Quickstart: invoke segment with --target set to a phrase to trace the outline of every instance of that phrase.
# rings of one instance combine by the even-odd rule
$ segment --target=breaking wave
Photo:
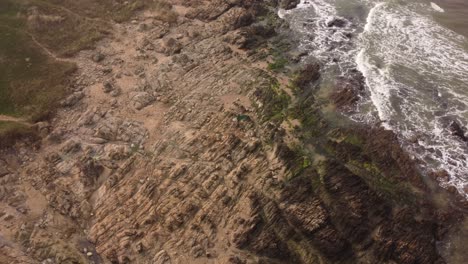
[[[454,136],[449,127],[454,124],[461,128],[468,126],[468,39],[440,25],[433,20],[432,13],[445,11],[435,4],[426,2],[414,2],[406,3],[390,0],[376,2],[371,0],[302,0],[297,9],[286,11],[282,10],[279,14],[289,21],[290,25],[301,37],[300,49],[308,52],[323,63],[325,68],[338,67],[341,75],[356,68],[362,72],[366,79],[369,96],[361,101],[360,112],[350,117],[360,121],[373,120],[372,116],[378,116],[384,126],[397,132],[405,142],[404,147],[413,155],[423,161],[422,168],[428,172],[432,170],[448,172],[449,177],[440,184],[445,187],[455,186],[459,192],[468,198],[468,146],[461,136]],[[340,15],[340,5],[348,5],[344,9],[350,9],[349,5],[364,9],[367,16],[360,19],[352,16]]]

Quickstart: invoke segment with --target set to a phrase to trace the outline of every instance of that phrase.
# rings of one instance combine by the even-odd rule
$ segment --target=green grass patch
[[[296,177],[301,175],[304,171],[312,166],[312,155],[304,146],[297,144],[296,144],[291,147],[291,149],[295,154],[295,165],[292,170],[292,177]]]
[[[412,191],[411,187],[402,183],[399,183],[390,178],[386,177],[380,170],[377,165],[369,162],[362,162],[354,160],[350,160],[347,164],[347,167],[354,173],[358,175],[368,183],[371,188],[388,199],[402,204],[413,205],[417,199],[417,195]]]
[[[363,139],[357,135],[355,134],[351,134],[347,136],[344,141],[358,147],[362,147],[365,143]]]
[[[268,69],[275,72],[278,72],[286,68],[286,67],[289,63],[289,61],[285,55],[289,51],[290,47],[290,43],[286,40],[282,39],[274,39],[276,40],[272,40],[271,45],[269,48],[269,53],[271,57],[272,55],[273,60],[272,62],[268,64]]]
[[[291,98],[280,86],[279,82],[275,79],[267,88],[262,91],[263,95],[264,109],[264,121],[281,122],[287,117],[288,108],[291,102]]]
[[[80,16],[94,19],[113,20],[117,22],[123,22],[128,20],[137,12],[147,7],[155,1],[149,0],[135,0],[131,1],[123,0],[98,0],[100,1],[92,0],[42,0],[43,2],[47,2],[56,6],[65,8]]]
[[[61,99],[66,93],[66,81],[69,75],[74,71],[75,67],[72,63],[58,62],[50,58],[39,49],[27,34],[17,30],[4,26],[0,26],[0,62],[8,67],[0,67],[0,114],[28,117],[31,119],[36,119],[47,111],[53,109],[59,99]]]
[[[279,71],[283,69],[284,69],[288,62],[288,60],[283,57],[276,57],[274,61],[268,64],[268,69],[272,71]]]
[[[160,11],[156,16],[156,18],[162,18],[161,20],[171,23],[177,20],[177,14],[172,9],[172,5],[166,1],[162,0],[135,0],[131,1],[123,0],[78,0],[42,0],[58,6],[64,7],[80,16],[95,19],[99,19],[121,23],[127,21],[133,17],[136,13],[145,9],[152,9],[155,11]]]
[[[84,49],[90,49],[94,47],[95,42],[103,38],[108,30],[108,25],[105,21],[99,20],[93,20],[65,7],[65,2],[62,6],[53,4],[54,1],[36,0],[27,3],[22,7],[26,10],[19,15],[28,21],[25,29],[33,35],[37,40],[54,53],[60,56],[71,56]]]
[[[306,142],[310,141],[312,139],[316,138],[325,131],[323,128],[322,119],[319,111],[313,101],[311,97],[309,100],[301,100],[295,103],[295,105],[289,109],[289,118],[299,120],[301,125],[300,127],[295,128],[295,132],[300,138],[302,140]]]

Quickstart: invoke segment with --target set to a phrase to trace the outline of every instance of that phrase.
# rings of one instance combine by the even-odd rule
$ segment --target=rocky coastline
[[[169,1],[174,16],[161,21],[161,15],[149,9],[139,11],[131,21],[113,24],[110,35],[96,43],[96,49],[81,51],[70,58],[78,66],[72,82],[70,94],[62,100],[55,115],[31,126],[37,132],[0,151],[0,263],[236,263],[450,263],[439,250],[438,243],[457,230],[466,218],[466,202],[439,188],[423,177],[417,169],[417,162],[403,151],[395,134],[382,128],[359,125],[343,126],[328,120],[321,112],[324,104],[314,95],[321,82],[319,62],[298,63],[300,56],[294,49],[294,39],[288,35],[288,25],[276,16],[277,8],[293,8],[299,1],[255,0]],[[339,81],[329,99],[336,111],[345,111],[355,103],[357,94],[363,90],[362,75],[356,75]]]

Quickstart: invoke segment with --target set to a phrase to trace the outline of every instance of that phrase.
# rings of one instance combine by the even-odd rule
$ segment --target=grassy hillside
[[[111,21],[121,22],[127,20],[137,11],[147,6],[150,0],[125,1],[115,0],[0,0],[0,115],[5,115],[19,117],[33,122],[43,119],[56,109],[57,102],[70,92],[67,88],[70,77],[75,69],[75,65],[65,60],[53,58],[64,58],[74,55],[80,50],[92,48],[96,42],[104,37],[109,31]],[[1,136],[11,130],[17,134],[19,125],[10,124],[2,123],[0,139],[6,141]]]
[[[15,116],[23,116],[33,120],[40,119],[42,115],[52,109],[56,103],[66,92],[66,85],[67,77],[71,74],[74,69],[74,65],[70,63],[56,61],[48,56],[38,47],[32,42],[30,37],[24,32],[3,26],[0,26],[0,59],[3,65],[0,69],[0,113]]]

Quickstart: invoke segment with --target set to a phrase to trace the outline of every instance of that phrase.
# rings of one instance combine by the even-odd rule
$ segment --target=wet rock
[[[279,5],[280,8],[288,10],[291,9],[295,8],[300,2],[300,0],[280,0]]]
[[[361,96],[365,89],[365,83],[364,76],[358,71],[354,71],[346,77],[340,77],[336,82],[334,91],[331,93],[330,98],[335,106],[341,110],[348,110],[354,106],[359,100]]]
[[[467,142],[468,140],[468,139],[465,135],[465,131],[460,124],[456,120],[452,120],[449,125],[448,128],[452,135],[458,138],[463,141]]]
[[[445,170],[439,170],[437,171],[433,171],[429,173],[430,176],[436,180],[440,182],[446,182],[448,181],[450,177],[449,173]]]
[[[291,59],[291,61],[292,61],[296,63],[300,62],[300,60],[304,57],[308,55],[308,52],[305,51],[301,52],[296,51],[289,54],[289,55]]]
[[[305,90],[310,83],[317,81],[320,77],[321,76],[320,72],[321,66],[317,63],[312,63],[308,64],[297,73],[297,77],[294,80],[295,87],[296,86],[302,90]]]
[[[329,19],[326,22],[327,27],[340,27],[338,28],[345,27],[347,25],[347,21],[346,20],[342,18],[333,17]]]

